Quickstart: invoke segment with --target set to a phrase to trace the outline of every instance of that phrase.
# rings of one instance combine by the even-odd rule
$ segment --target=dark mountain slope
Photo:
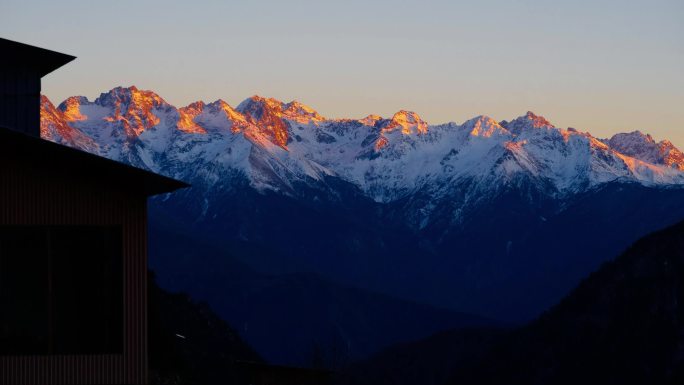
[[[150,274],[149,285],[149,360],[152,384],[199,384],[208,385],[233,383],[240,377],[236,362],[241,361],[263,362],[261,358],[241,339],[236,331],[214,313],[206,304],[194,302],[185,295],[167,292],[158,287],[152,274]]]
[[[398,345],[383,351],[364,361],[355,363],[346,368],[336,375],[335,383],[344,385],[401,384],[441,385],[452,376],[457,368],[468,367],[477,363],[499,338],[505,335],[510,331],[504,329],[488,328],[466,328],[464,329],[447,331],[436,334],[426,339]]]
[[[511,384],[572,384],[583,383],[624,384],[628,383],[641,384],[684,383],[684,222],[646,237],[635,244],[613,262],[609,262],[588,278],[562,302],[528,327],[512,335],[494,349],[478,365],[458,373],[450,383],[458,384],[474,382],[488,384],[506,383]]]
[[[495,201],[475,214],[462,231],[447,238],[439,247],[443,250],[454,250],[453,271],[454,304],[467,311],[509,321],[528,322],[561,300],[586,277],[640,238],[654,231],[675,224],[684,217],[684,191],[680,189],[655,189],[632,183],[610,183],[548,207],[543,206],[534,212],[524,211],[525,205],[511,198]]]
[[[480,384],[684,384],[684,221],[676,225],[643,238],[613,261],[605,264],[581,283],[569,296],[528,326],[508,332],[492,331],[463,331],[439,334],[421,342],[393,348],[351,368],[341,381],[345,383],[366,384],[376,383],[399,384],[415,383],[417,372],[439,376],[424,383]]]
[[[150,263],[159,276],[160,287],[185,292],[193,298],[209,303],[219,316],[238,329],[239,334],[267,360],[272,363],[307,366],[322,356],[326,367],[337,367],[352,360],[365,357],[395,343],[423,338],[439,331],[469,326],[492,325],[493,321],[480,317],[425,305],[335,283],[314,274],[299,273],[285,274],[264,274],[255,272],[233,258],[225,249],[201,242],[174,230],[176,226],[167,220],[157,222],[154,215],[150,233]]]
[[[294,197],[268,192],[262,194],[246,186],[233,186],[217,194],[208,216],[197,217],[206,195],[199,186],[152,202],[150,218],[159,222],[180,221],[175,231],[230,251],[230,255],[256,271],[269,274],[316,273],[325,279],[401,298],[517,323],[527,322],[568,294],[583,278],[642,236],[675,223],[684,216],[684,189],[647,187],[636,183],[607,183],[563,200],[554,199],[528,179],[468,205],[470,209],[459,211],[465,198],[460,188],[451,189],[451,198],[441,202],[429,225],[420,231],[403,225],[414,220],[409,216],[430,197],[413,197],[387,204],[376,203],[360,195],[346,183],[329,179],[335,193],[298,186],[301,196]],[[454,212],[460,212],[461,222],[454,222]],[[205,267],[188,265],[189,272]],[[163,257],[158,267],[170,260]]]

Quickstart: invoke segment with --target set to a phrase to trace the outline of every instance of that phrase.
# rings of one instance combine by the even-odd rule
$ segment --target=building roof
[[[0,62],[0,66],[7,68],[28,68],[36,70],[41,77],[42,77],[62,66],[75,59],[73,56],[9,40],[0,38],[0,52],[3,58]]]
[[[26,164],[32,165],[48,172],[68,170],[69,174],[81,176],[89,179],[98,184],[105,183],[149,196],[165,193],[191,186],[186,183],[83,151],[9,129],[0,127],[0,159],[14,159]]]

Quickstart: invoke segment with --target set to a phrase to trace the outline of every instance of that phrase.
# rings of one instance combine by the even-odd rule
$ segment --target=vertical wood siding
[[[39,74],[28,69],[5,69],[0,72],[0,126],[14,129],[33,136],[40,136],[40,78]]]
[[[124,308],[123,313],[123,354],[87,355],[0,356],[0,385],[115,384],[132,384],[141,385],[147,383],[147,295],[147,254],[146,197],[141,194],[103,187],[94,181],[89,181],[87,175],[75,176],[70,174],[68,170],[51,170],[23,165],[0,156],[0,225],[121,225],[123,233]]]

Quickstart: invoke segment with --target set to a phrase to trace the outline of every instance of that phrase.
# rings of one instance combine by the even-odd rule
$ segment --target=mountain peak
[[[375,124],[379,121],[383,119],[380,115],[370,114],[364,118],[357,120],[361,123],[367,126],[375,126]]]
[[[123,103],[141,106],[145,105],[157,107],[169,104],[156,93],[150,90],[141,90],[134,86],[124,87],[119,86],[112,89],[106,93],[102,93],[95,101],[96,104],[106,105],[109,104]]]
[[[635,142],[646,143],[656,143],[650,134],[643,134],[640,130],[636,130],[628,133],[619,133],[614,135],[610,140],[619,141],[625,141],[627,140]]]
[[[283,103],[273,98],[265,98],[255,95],[239,104],[236,109],[239,113],[243,114],[247,121],[257,126],[260,133],[264,135],[273,143],[285,149],[289,140],[288,125],[283,119]]]
[[[196,123],[194,119],[200,114],[202,113],[206,105],[203,101],[197,101],[192,103],[187,106],[178,109],[179,115],[179,119],[177,123],[178,129],[182,131],[187,133],[202,134],[206,133],[206,130]]]
[[[490,137],[496,134],[502,134],[508,131],[498,122],[492,118],[486,115],[480,115],[465,122],[464,125],[468,131],[471,136],[486,137]]]
[[[394,114],[391,120],[394,121],[405,121],[413,123],[416,123],[422,121],[422,120],[418,114],[412,111],[404,110],[400,110]]]
[[[657,143],[650,134],[645,134],[638,130],[628,133],[620,133],[615,135],[606,141],[607,145],[614,150],[623,154],[649,163],[666,165],[680,170],[684,170],[684,154],[669,141],[665,140]]]
[[[231,122],[231,131],[235,133],[240,131],[246,128],[249,124],[245,116],[230,105],[222,99],[219,99],[215,101],[208,104],[207,107],[214,113],[219,112],[223,114],[227,120]]]
[[[299,102],[295,100],[284,105],[284,113],[287,117],[300,123],[319,122],[326,119],[323,117],[316,111],[310,107]]]
[[[222,99],[218,99],[210,103],[205,106],[214,111],[222,111],[227,114],[229,118],[233,119],[239,116],[241,120],[244,120],[244,116],[234,108]]]
[[[232,106],[231,106],[226,102],[222,99],[218,99],[206,105],[208,107],[221,108],[230,107],[232,110]]]
[[[282,103],[282,102],[274,98],[268,97],[264,97],[260,95],[256,94],[255,94],[245,99],[245,101],[250,100],[256,102],[265,102],[270,101],[278,103]]]
[[[90,103],[86,97],[82,96],[73,96],[64,100],[57,108],[64,113],[65,118],[66,118],[68,122],[86,120],[87,116],[82,114],[81,110],[81,106]]]
[[[413,134],[427,134],[428,126],[427,122],[423,121],[417,113],[405,110],[401,110],[394,114],[389,123],[384,129],[386,131],[390,131],[400,127],[402,133],[406,135]]]
[[[93,139],[89,137],[79,130],[69,125],[67,116],[63,110],[56,108],[46,96],[41,94],[40,117],[40,133],[42,138],[50,140],[83,150],[93,152],[97,151],[97,145]],[[71,97],[76,101],[84,97]]]
[[[285,107],[286,110],[298,111],[304,113],[315,113],[317,112],[310,107],[296,100],[292,100],[292,101],[286,104]]]
[[[199,111],[203,110],[206,105],[203,101],[199,100],[191,103],[187,106],[181,108],[186,108],[201,110]]]
[[[636,130],[628,133],[619,133],[614,135],[609,139],[607,140],[607,144],[613,149],[626,155],[633,156],[630,154],[634,154],[645,151],[652,148],[657,145],[654,139],[649,134],[644,134],[640,131]]]
[[[94,103],[101,106],[110,108],[114,110],[111,115],[104,117],[105,120],[111,122],[120,122],[128,136],[136,136],[159,123],[159,118],[154,114],[153,110],[159,108],[172,108],[169,104],[157,94],[149,90],[140,90],[135,86],[128,87],[116,87],[106,93],[102,93],[95,101]]]
[[[544,117],[540,115],[538,115],[531,111],[527,111],[525,114],[509,122],[505,120],[499,123],[500,125],[508,130],[513,134],[518,135],[522,132],[529,129],[550,128],[555,128],[555,126],[551,123]]]
[[[283,103],[276,99],[262,97],[258,95],[253,95],[242,102],[237,106],[236,110],[241,113],[251,118],[256,121],[260,120],[264,114],[277,115],[281,115],[283,110]]]
[[[531,111],[527,111],[525,115],[524,114],[524,119],[525,119],[530,122],[533,128],[551,127],[552,129],[554,126],[547,119],[540,115],[538,115]]]
[[[100,94],[102,95],[108,94],[111,95],[131,95],[131,94],[139,92],[139,89],[135,86],[134,85],[127,87],[121,86],[117,86],[111,89],[107,92],[105,93]]]

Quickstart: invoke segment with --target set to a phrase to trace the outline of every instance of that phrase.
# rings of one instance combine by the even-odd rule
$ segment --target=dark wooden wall
[[[37,71],[24,68],[5,68],[0,71],[0,127],[5,127],[20,131],[33,136],[40,136],[40,102],[41,80],[40,76]]]
[[[47,165],[40,167],[24,164],[0,155],[0,225],[121,225],[123,230],[123,247],[124,293],[123,354],[99,355],[33,356],[0,356],[0,385],[107,384],[147,384],[147,306],[146,302],[147,258],[146,196],[124,187],[117,189],[102,183],[95,176],[75,175],[69,169],[56,169]]]

